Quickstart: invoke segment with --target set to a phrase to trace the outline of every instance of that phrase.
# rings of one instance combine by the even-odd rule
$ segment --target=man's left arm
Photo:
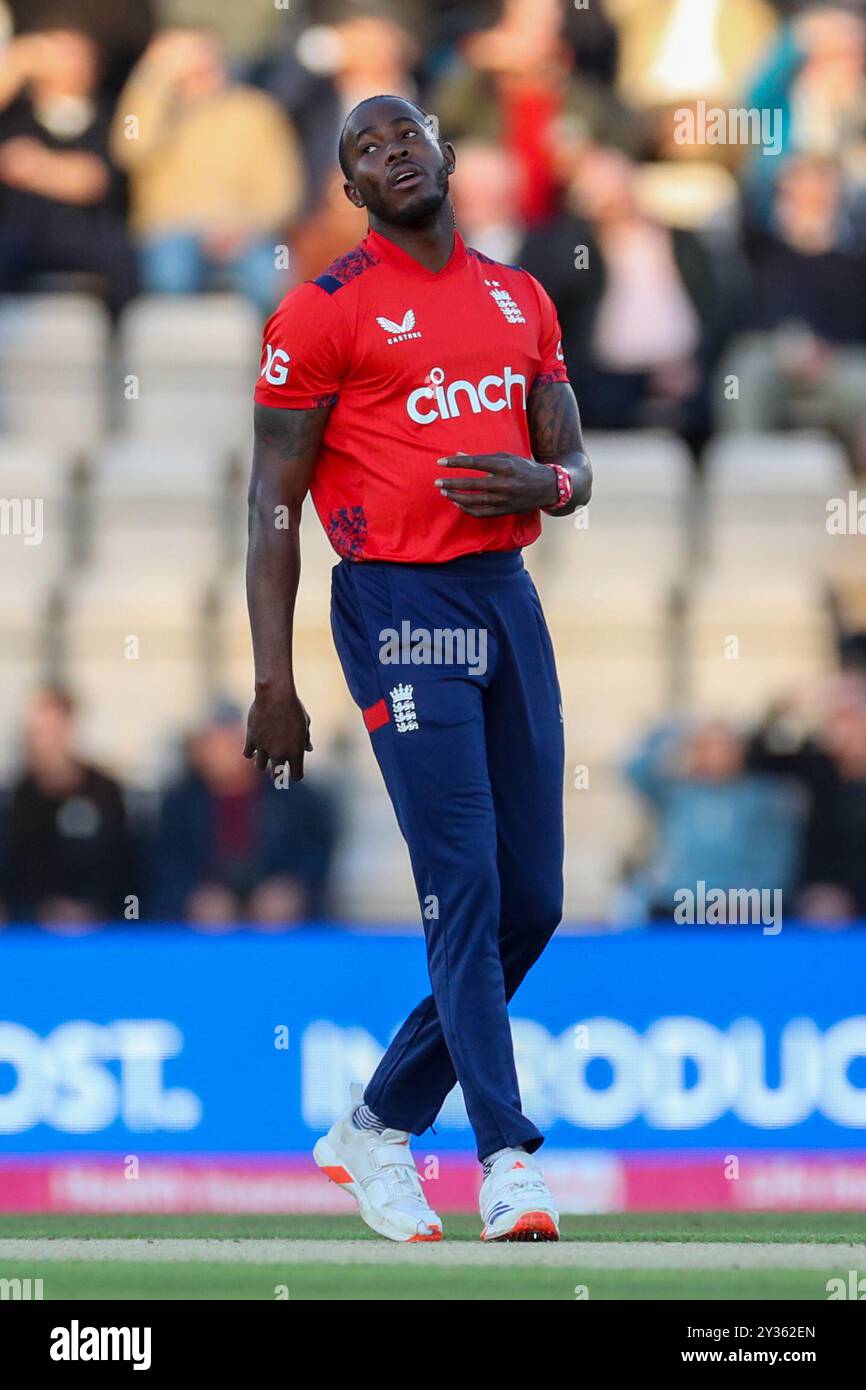
[[[571,497],[565,505],[551,508],[554,515],[568,515],[589,502],[592,490],[592,466],[584,450],[578,405],[572,389],[568,382],[552,381],[540,381],[535,383],[529,395],[528,412],[530,435],[534,460],[548,466],[556,465],[564,470],[571,482]]]
[[[556,516],[567,516],[589,501],[592,487],[592,467],[584,451],[578,406],[570,385],[564,381],[537,381],[530,392],[527,408],[532,457],[528,459],[509,454],[474,455],[460,454],[438,459],[438,463],[446,468],[476,469],[485,473],[484,477],[443,477],[435,480],[443,496],[469,514],[478,517],[489,517],[527,512],[543,508]],[[567,476],[566,490],[572,494],[563,501],[558,468]]]

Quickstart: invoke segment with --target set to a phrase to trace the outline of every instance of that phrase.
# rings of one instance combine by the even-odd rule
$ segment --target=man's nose
[[[386,158],[386,162],[390,163],[399,158],[407,156],[408,153],[406,141],[395,141],[389,146]]]

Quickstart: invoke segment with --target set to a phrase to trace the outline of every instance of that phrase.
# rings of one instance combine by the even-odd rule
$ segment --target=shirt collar
[[[419,263],[414,257],[391,241],[374,230],[370,229],[363,243],[364,247],[377,257],[404,273],[428,280],[437,280],[452,273],[465,265],[467,260],[467,250],[464,242],[455,228],[454,237],[454,244],[450,258],[438,272],[430,270]]]

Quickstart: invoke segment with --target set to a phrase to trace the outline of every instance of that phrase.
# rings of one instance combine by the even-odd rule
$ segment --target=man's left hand
[[[477,517],[492,517],[526,512],[556,505],[558,494],[556,475],[551,467],[519,456],[505,453],[475,455],[460,454],[437,459],[438,464],[445,468],[478,470],[486,473],[486,477],[445,477],[435,479],[435,486],[441,490],[442,495],[470,515]]]

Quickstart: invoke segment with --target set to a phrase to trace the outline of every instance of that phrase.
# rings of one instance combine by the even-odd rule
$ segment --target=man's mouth
[[[392,188],[407,188],[414,187],[424,176],[424,172],[417,165],[403,165],[389,178],[389,183]]]

